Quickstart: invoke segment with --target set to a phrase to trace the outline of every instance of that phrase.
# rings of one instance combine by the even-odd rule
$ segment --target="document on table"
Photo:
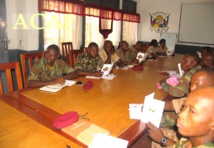
[[[128,144],[128,142],[129,141],[125,140],[108,135],[99,133],[98,133],[93,140],[89,146],[89,148],[127,148]]]
[[[100,79],[100,78],[108,80],[113,80],[113,79],[115,76],[113,73],[108,75],[103,75],[100,77],[90,76],[86,76],[86,78],[93,79]]]
[[[49,85],[44,86],[40,88],[40,90],[52,92],[56,92],[62,89],[63,87],[70,86],[74,85],[76,82],[77,81],[70,80],[66,80],[64,85],[59,84]]]
[[[154,93],[151,94],[145,97],[143,111],[141,121],[142,122],[146,123],[150,121],[152,123],[158,128],[159,128],[162,116],[165,103],[166,102],[154,99]]]

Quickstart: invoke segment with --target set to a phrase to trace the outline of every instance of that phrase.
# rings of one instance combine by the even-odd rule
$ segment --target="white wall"
[[[35,29],[31,26],[30,21],[31,16],[38,13],[38,0],[6,0],[7,21],[7,25],[8,45],[8,49],[15,49],[34,50],[38,50],[38,39],[39,33],[38,29]],[[13,29],[15,25],[18,18],[19,14],[22,14],[27,25],[29,29],[22,29],[23,26],[21,25],[17,25],[18,29]],[[36,26],[38,26],[38,17],[36,17],[34,21]]]
[[[137,10],[138,12],[141,16],[141,22],[138,26],[139,31],[138,32],[138,40],[150,42],[153,39],[157,39],[158,41],[160,37],[160,33],[156,33],[151,31],[150,28],[150,15],[148,14],[158,12],[160,11],[166,13],[170,13],[168,26],[169,28],[167,32],[177,33],[178,35],[179,28],[180,16],[181,4],[184,3],[207,3],[214,2],[214,0],[137,0],[138,4],[138,8]]]

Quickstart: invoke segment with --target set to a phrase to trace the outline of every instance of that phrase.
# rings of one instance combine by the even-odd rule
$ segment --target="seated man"
[[[96,43],[92,42],[91,42],[88,47],[87,51],[81,54],[77,57],[77,60],[74,66],[74,67],[78,74],[79,75],[95,76],[98,77],[102,76],[101,70],[103,66],[104,63],[100,56],[99,57],[98,50],[98,45]]]
[[[106,40],[104,43],[103,50],[101,50],[100,49],[99,54],[105,64],[110,64],[114,62],[116,67],[116,65],[117,65],[121,65],[119,64],[123,61],[121,61],[119,56],[116,54],[114,48],[113,50],[113,45],[111,41],[110,40]]]
[[[147,58],[150,59],[154,59],[159,55],[156,54],[157,52],[158,43],[157,40],[153,39],[150,43],[150,45],[146,52],[147,52]]]
[[[131,52],[132,52],[137,55],[138,52],[140,52],[144,53],[145,52],[143,48],[144,45],[142,41],[137,41],[135,45],[131,50]]]
[[[129,49],[129,46],[127,42],[125,41],[121,41],[120,44],[120,49],[116,50],[116,54],[119,56],[125,66],[126,65],[132,64],[131,63],[136,57],[136,55],[132,53]]]
[[[183,76],[179,79],[179,82],[175,87],[171,86],[167,83],[166,84],[166,79],[162,79],[160,82],[162,89],[170,95],[176,97],[181,97],[188,94],[189,92],[189,83],[193,73],[200,68],[200,65],[198,65],[200,60],[197,54],[186,54],[183,59],[181,63],[181,67],[184,72]]]
[[[210,68],[214,69],[214,54],[208,54],[204,55],[201,59],[201,67],[204,68]]]
[[[205,56],[207,54],[214,54],[213,51],[214,50],[210,47],[206,46],[204,48],[203,46],[200,52],[201,54],[201,58]]]
[[[157,56],[166,56],[167,54],[166,53],[168,49],[166,46],[166,40],[165,39],[161,39],[159,42],[159,45],[157,49],[157,53],[155,53],[159,55]]]
[[[190,93],[190,94],[184,104],[184,106],[182,110],[179,115],[179,117],[177,121],[178,130],[181,135],[188,138],[183,138],[178,142],[174,145],[170,147],[172,148],[187,147],[197,148],[195,147],[212,148],[214,147],[214,114],[213,116],[214,110],[214,88],[213,86],[211,87],[207,87],[198,89]]]
[[[32,86],[40,87],[46,85],[59,84],[63,84],[65,83],[65,79],[71,79],[77,77],[78,75],[71,66],[70,66],[63,61],[63,60],[57,58],[60,56],[59,51],[59,47],[56,45],[49,45],[45,54],[45,58],[41,58],[39,61],[35,63],[31,70],[30,74],[28,78],[28,83],[29,87],[34,87]]]
[[[191,82],[190,90],[192,91],[202,87],[213,86],[214,86],[214,70],[212,69],[199,69],[193,74],[190,84]],[[163,123],[163,119],[165,123],[170,124],[167,126],[174,126],[176,123],[177,115],[173,115],[175,116],[168,114],[173,111],[177,112],[176,113],[176,114],[180,113],[181,110],[184,103],[186,99],[186,96],[185,98],[175,99],[171,101],[172,100],[168,100],[165,102],[165,106],[164,110],[169,111],[171,111],[170,112],[166,112],[163,114],[164,118],[163,117],[162,120],[162,125]],[[161,128],[161,130],[155,127],[154,127],[151,123],[147,125],[150,126],[150,132],[153,133],[151,132],[157,133],[150,137],[155,141],[159,143],[162,140],[159,138],[162,138],[166,136],[168,139],[168,145],[173,144],[173,141],[177,141],[177,138],[176,133],[169,129],[165,128]],[[153,147],[161,147],[161,146],[155,143],[152,143],[152,145],[156,145]]]

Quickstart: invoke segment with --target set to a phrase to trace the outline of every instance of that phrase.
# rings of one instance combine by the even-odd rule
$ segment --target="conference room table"
[[[71,111],[75,111],[80,115],[88,114],[85,117],[89,119],[93,123],[109,131],[111,136],[118,137],[129,141],[129,146],[131,146],[142,134],[146,132],[146,125],[138,120],[130,119],[128,110],[129,104],[134,103],[140,104],[144,102],[145,96],[155,92],[155,99],[162,100],[167,94],[162,90],[157,88],[156,84],[164,77],[158,73],[159,71],[172,69],[178,71],[178,69],[172,66],[182,59],[183,55],[177,55],[174,57],[169,57],[165,59],[162,58],[155,61],[147,61],[142,71],[135,71],[130,68],[126,70],[122,69],[113,69],[112,73],[116,76],[113,80],[99,79],[88,79],[84,77],[80,77],[73,80],[78,81],[85,83],[89,80],[93,82],[93,87],[89,90],[84,90],[82,86],[74,85],[66,87],[55,93],[43,91],[38,88],[32,88],[19,91],[0,96],[0,99],[5,102],[0,101],[0,108],[9,108],[7,109],[2,109],[1,116],[5,116],[5,121],[0,124],[1,131],[0,134],[0,146],[10,147],[12,145],[9,141],[12,139],[17,142],[15,144],[36,147],[33,143],[41,144],[48,145],[51,147],[62,147],[62,145],[74,148],[83,147],[87,147],[87,146],[59,130],[53,128],[52,125],[54,119],[62,114]],[[29,137],[29,135],[35,135],[36,139],[31,138],[24,138],[25,136]],[[6,115],[11,113],[15,115],[8,119]],[[17,126],[17,136],[11,132],[16,131],[14,126]],[[25,121],[21,121],[22,117]],[[14,124],[6,124],[10,122]],[[4,130],[8,128],[10,131]],[[178,58],[179,60],[174,60]]]

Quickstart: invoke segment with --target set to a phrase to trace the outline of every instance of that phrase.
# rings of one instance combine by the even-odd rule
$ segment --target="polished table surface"
[[[80,146],[64,137],[56,133],[37,122],[33,120],[24,114],[18,111],[1,100],[0,101],[0,118],[1,116],[0,125],[0,147],[3,148],[46,148],[51,147],[66,148],[67,145],[72,147],[75,148],[79,148]]]
[[[163,68],[165,70],[174,70],[178,72],[178,65],[176,64],[181,63],[182,59],[183,59],[184,55],[180,54],[176,54],[173,56],[168,56],[163,58],[159,57],[156,58],[156,60],[146,60],[145,64],[143,64],[147,66],[158,67]]]
[[[52,121],[58,116],[69,111],[76,111],[81,115],[88,113],[86,117],[90,119],[90,121],[110,131],[110,135],[129,140],[129,146],[145,131],[145,125],[137,120],[133,120],[129,119],[129,112],[128,107],[130,103],[143,103],[145,96],[155,91],[155,98],[161,100],[167,95],[163,90],[157,89],[156,84],[162,77],[158,72],[167,69],[172,69],[172,63],[175,65],[180,62],[182,55],[177,55],[174,57],[169,57],[166,59],[162,59],[154,61],[147,61],[143,71],[135,71],[131,69],[126,70],[114,69],[113,72],[116,77],[112,80],[106,80],[102,79],[98,80],[94,79],[90,79],[93,83],[93,88],[85,92],[82,86],[75,85],[66,87],[59,91],[60,92],[53,93],[42,91],[37,88],[11,93],[8,96],[28,107],[34,113],[28,113],[32,118],[50,129]],[[83,77],[75,79],[84,82],[90,80]],[[38,114],[49,121],[45,121],[34,115],[34,114]],[[84,147],[80,142],[71,139],[79,144]],[[66,136],[59,132],[58,133],[66,137]],[[172,60],[177,58],[180,60]],[[177,71],[177,67],[173,69]],[[166,63],[165,60],[169,60]]]

